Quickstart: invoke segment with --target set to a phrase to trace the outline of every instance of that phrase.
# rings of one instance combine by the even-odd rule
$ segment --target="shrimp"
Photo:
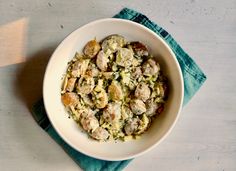
[[[82,106],[79,108],[80,114],[81,119],[85,119],[85,118],[90,116],[94,116],[95,113],[91,108]]]
[[[99,127],[99,123],[97,119],[94,115],[90,115],[84,118],[82,118],[80,122],[84,130],[89,131],[87,132],[93,131],[97,128]]]
[[[97,53],[98,53],[101,48],[100,44],[95,40],[92,40],[88,42],[85,46],[83,50],[84,54],[88,56],[90,58],[91,58],[95,57]]]
[[[133,113],[137,115],[141,115],[142,113],[146,112],[146,108],[145,105],[142,100],[136,99],[130,102],[130,107]]]
[[[97,56],[96,63],[98,67],[101,71],[106,71],[108,66],[107,64],[109,61],[108,56],[102,51],[100,51]]]
[[[112,81],[111,85],[108,87],[108,91],[110,98],[114,101],[121,100],[123,98],[123,94],[120,84],[116,81]]]
[[[120,103],[116,103],[112,102],[114,103],[109,103],[103,112],[103,117],[105,121],[109,122],[118,121],[121,117],[121,108]]]
[[[93,77],[91,77],[84,75],[86,76],[84,76],[80,78],[78,83],[77,88],[78,93],[83,94],[87,94],[91,93],[95,85],[95,83]]]
[[[143,83],[138,84],[138,85],[135,91],[135,97],[144,101],[145,102],[150,96],[151,92],[147,84],[146,84],[142,82]]]
[[[104,141],[105,140],[109,137],[109,134],[107,130],[101,127],[96,128],[92,133],[91,136],[95,139]]]
[[[152,59],[148,59],[142,66],[143,75],[147,76],[151,76],[156,74],[158,73],[160,69],[160,65],[157,63]]]

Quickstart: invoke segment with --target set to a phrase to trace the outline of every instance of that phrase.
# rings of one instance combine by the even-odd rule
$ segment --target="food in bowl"
[[[62,102],[73,119],[87,132],[89,136],[96,140],[102,141],[113,140],[125,140],[135,139],[148,130],[153,121],[163,110],[168,95],[167,88],[167,79],[162,73],[160,65],[151,54],[146,46],[142,43],[137,41],[133,42],[128,42],[122,35],[110,35],[98,43],[96,39],[88,41],[85,46],[82,53],[76,53],[74,57],[69,63],[63,81],[61,93],[61,98]]]

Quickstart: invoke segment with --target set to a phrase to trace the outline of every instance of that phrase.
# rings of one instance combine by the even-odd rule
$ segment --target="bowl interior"
[[[132,158],[141,154],[160,142],[167,134],[173,126],[176,121],[178,115],[181,108],[183,97],[183,84],[181,72],[178,64],[173,53],[163,40],[157,36],[153,32],[138,24],[129,21],[118,19],[102,19],[88,24],[78,29],[69,35],[58,47],[53,54],[50,60],[45,74],[43,92],[45,107],[49,118],[52,124],[61,137],[70,145],[77,150],[90,156],[107,160],[122,160]],[[140,41],[148,46],[151,52],[157,59],[159,61],[164,74],[168,77],[170,89],[168,101],[165,105],[165,110],[153,123],[150,129],[139,139],[126,142],[99,142],[89,139],[87,135],[81,131],[81,130],[72,119],[68,119],[68,115],[61,101],[60,92],[62,77],[66,70],[67,64],[74,56],[76,51],[80,52],[86,43],[88,41],[95,38],[99,41],[111,34],[119,34],[124,36],[127,40]]]

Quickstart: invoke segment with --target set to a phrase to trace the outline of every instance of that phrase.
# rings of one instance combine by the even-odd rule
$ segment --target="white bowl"
[[[149,150],[161,142],[170,132],[176,122],[180,112],[183,100],[183,80],[180,67],[173,52],[163,40],[152,31],[141,25],[127,20],[109,18],[94,21],[74,31],[62,41],[53,54],[48,64],[44,78],[43,89],[43,95],[45,107],[49,118],[53,126],[59,135],[71,146],[78,151],[92,157],[107,160],[121,160],[130,159],[140,155]],[[111,34],[120,34],[130,41],[131,40],[141,41],[148,46],[151,52],[157,59],[159,61],[164,74],[168,77],[170,89],[168,101],[165,105],[165,111],[157,118],[155,120],[150,128],[146,133],[142,135],[141,139],[124,142],[99,142],[89,139],[86,133],[83,133],[81,130],[72,119],[68,119],[68,115],[61,101],[60,88],[61,90],[62,77],[66,70],[67,64],[74,56],[76,51],[80,52],[86,43],[90,40],[95,38],[99,41]]]

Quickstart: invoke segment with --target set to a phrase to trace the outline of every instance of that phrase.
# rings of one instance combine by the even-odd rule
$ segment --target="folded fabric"
[[[113,17],[120,18],[130,20],[141,24],[147,27],[163,38],[169,45],[175,54],[180,65],[182,71],[184,82],[184,105],[188,102],[201,86],[206,79],[205,75],[197,65],[183,49],[179,45],[172,37],[169,33],[159,26],[153,22],[149,20],[146,16],[140,13],[130,9],[125,8]],[[42,128],[60,145],[83,170],[88,171],[118,171],[123,169],[131,160],[117,161],[106,161],[93,158],[85,155],[77,151],[71,147],[59,136],[50,123],[47,117],[44,107],[42,98],[33,106],[32,111],[34,117],[36,121],[40,126]]]

